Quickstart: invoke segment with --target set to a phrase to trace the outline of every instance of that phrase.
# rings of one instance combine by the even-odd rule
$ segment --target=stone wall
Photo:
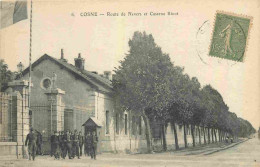
[[[0,142],[4,142],[13,141],[12,134],[12,124],[13,120],[12,105],[12,96],[9,94],[2,92],[0,92]]]

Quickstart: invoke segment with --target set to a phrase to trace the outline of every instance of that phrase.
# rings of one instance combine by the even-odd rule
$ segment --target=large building
[[[99,138],[98,151],[102,152],[111,151],[125,151],[129,150],[133,151],[137,151],[146,145],[143,126],[143,122],[141,117],[134,115],[134,117],[130,115],[131,113],[124,111],[116,111],[115,106],[116,104],[113,98],[113,91],[111,81],[112,73],[107,71],[100,75],[95,72],[91,72],[84,69],[84,60],[80,54],[75,59],[75,64],[73,65],[68,63],[64,57],[63,50],[61,50],[61,58],[57,59],[46,54],[42,56],[32,64],[32,69],[31,76],[33,85],[31,91],[31,103],[30,122],[32,126],[43,134],[44,144],[44,148],[47,153],[49,149],[48,142],[51,134],[55,131],[60,131],[67,130],[74,131],[75,129],[84,133],[85,129],[82,125],[90,118],[97,126],[96,130]],[[134,135],[130,132],[130,120],[138,119],[136,127],[139,132]],[[22,72],[22,80],[28,80],[29,76],[29,67]]]

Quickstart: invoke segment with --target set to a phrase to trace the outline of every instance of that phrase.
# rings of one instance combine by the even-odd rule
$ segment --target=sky
[[[260,125],[260,60],[259,56],[260,36],[260,2],[256,0],[242,0],[210,1],[202,0],[194,1],[188,0],[164,1],[123,1],[119,2],[109,1],[39,1],[34,0],[33,4],[32,31],[32,60],[33,62],[39,58],[45,53],[56,58],[60,58],[60,50],[64,48],[64,55],[70,64],[74,64],[74,60],[80,52],[85,61],[85,69],[92,71],[96,71],[101,74],[104,71],[111,71],[119,65],[119,61],[123,59],[129,50],[128,42],[135,31],[145,32],[153,35],[156,43],[161,47],[164,52],[169,54],[172,62],[176,65],[181,66],[185,68],[185,73],[198,78],[202,86],[210,84],[221,93],[231,112],[235,112],[238,116],[250,121],[257,130]],[[214,57],[209,57],[208,55],[215,15],[217,10],[221,10],[251,16],[254,18],[249,34],[250,38],[248,41],[244,62],[240,63]],[[16,70],[16,65],[21,61],[27,68],[29,61],[29,18],[16,24],[0,30],[0,58],[5,60],[11,70]],[[143,13],[148,12],[147,16],[128,16],[128,12],[137,13]],[[97,12],[99,16],[80,16],[85,12]],[[126,16],[107,16],[107,12],[120,14],[125,11]],[[158,13],[166,13],[166,16],[151,16],[149,12]],[[167,15],[167,12],[175,13],[175,15]],[[28,8],[30,11],[30,3],[28,3]],[[105,15],[100,17],[100,13]]]

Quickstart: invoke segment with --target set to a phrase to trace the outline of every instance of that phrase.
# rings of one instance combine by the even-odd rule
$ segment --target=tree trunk
[[[220,131],[221,143],[223,140],[223,131],[221,129]]]
[[[151,151],[151,135],[150,122],[148,117],[146,115],[144,110],[142,116],[144,121],[145,127],[145,133],[147,145],[147,152],[150,153]]]
[[[208,144],[210,144],[210,129],[208,127]]]
[[[224,137],[225,133],[224,131],[221,132],[222,140],[223,141],[225,141],[225,135]]]
[[[216,129],[214,129],[215,141],[216,143],[217,141]]]
[[[205,127],[203,127],[203,131],[204,139],[204,144],[207,144],[205,131]]]
[[[223,141],[225,141],[226,137],[225,135],[226,133],[224,130],[222,133],[223,137]]]
[[[225,141],[225,131],[223,131],[222,134],[223,141]]]
[[[185,148],[189,147],[187,145],[187,139],[186,132],[186,128],[185,124],[183,124],[184,128],[183,127],[184,131],[184,140]]]
[[[164,123],[160,126],[162,126],[162,132],[163,146],[163,150],[166,151],[167,150],[167,146],[165,132],[165,127]]]
[[[222,130],[218,129],[219,138],[219,142],[221,142],[222,141],[221,136],[221,131]]]
[[[223,137],[222,134],[222,130],[219,130],[220,139],[221,143],[223,138],[221,137]]]
[[[193,144],[193,147],[195,147],[195,142],[194,129],[194,125],[191,125],[191,131]]]
[[[211,129],[212,142],[213,144],[214,142],[214,137],[213,130],[214,128]]]
[[[174,132],[175,142],[175,146],[176,150],[179,150],[178,139],[176,128],[174,120],[172,121],[172,125]]]
[[[221,129],[221,141],[224,141],[224,133]]]
[[[198,130],[199,134],[199,143],[201,146],[201,129],[200,125]]]

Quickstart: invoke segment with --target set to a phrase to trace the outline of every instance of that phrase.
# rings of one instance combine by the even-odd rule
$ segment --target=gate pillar
[[[19,158],[21,154],[22,156],[23,154],[23,158],[27,158],[27,152],[24,146],[26,137],[29,132],[29,125],[30,127],[29,121],[30,117],[29,116],[29,102],[28,98],[29,88],[29,82],[25,80],[14,80],[16,81],[9,82],[8,85],[9,88],[6,91],[7,93],[12,94],[13,98],[13,109],[12,109],[15,114],[16,119],[16,123],[13,125],[17,125],[17,127],[12,127],[16,129],[16,133],[14,136],[16,140],[17,144],[17,153]],[[22,149],[19,148],[21,147]]]
[[[49,120],[50,124],[51,133],[52,135],[53,131],[63,131],[64,129],[64,105],[62,97],[65,93],[66,92],[62,90],[57,88],[56,88],[49,90],[46,94],[45,92],[46,96],[47,94],[48,104],[50,108],[50,112],[51,112]]]

